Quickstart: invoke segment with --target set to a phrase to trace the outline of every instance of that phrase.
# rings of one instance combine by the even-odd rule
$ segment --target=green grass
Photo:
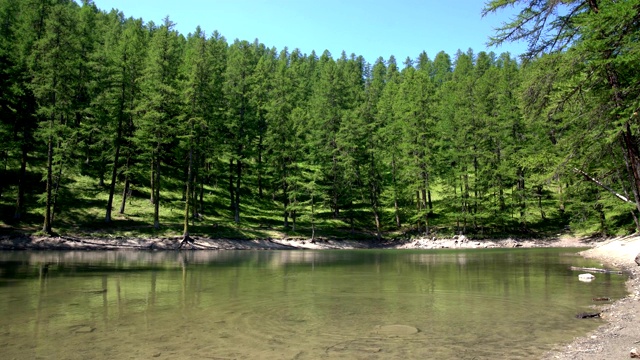
[[[150,189],[143,185],[146,179],[137,179],[123,215],[118,213],[122,197],[121,183],[116,187],[111,224],[104,222],[109,187],[99,185],[97,180],[88,176],[74,175],[66,182],[59,193],[53,227],[54,232],[67,235],[102,237],[181,237],[183,229],[184,203],[182,195],[183,183],[169,177],[163,179],[160,203],[160,229],[153,228],[153,205],[149,200]],[[291,227],[293,220],[289,218],[290,228],[284,228],[282,205],[266,191],[262,198],[251,192],[243,192],[241,202],[241,222],[235,223],[229,205],[229,196],[223,180],[218,187],[206,186],[204,193],[204,208],[200,218],[190,221],[190,235],[217,238],[250,239],[279,238],[311,238],[310,207],[301,209],[294,232]],[[496,216],[495,209],[480,206],[475,214],[467,214],[466,234],[473,238],[496,238],[513,236],[532,237],[548,237],[570,232],[581,235],[602,234],[601,225],[594,214],[577,211],[578,204],[569,209],[584,216],[561,214],[553,192],[544,196],[540,210],[537,198],[531,197],[527,203],[524,217],[520,217],[520,209],[511,204],[509,208]],[[329,208],[316,205],[315,224],[316,236],[327,238],[375,239],[375,228],[372,214],[366,203],[355,203],[351,209],[341,209],[340,218],[334,218]],[[17,184],[6,185],[0,199],[0,231],[6,233],[15,231],[34,233],[42,228],[44,207],[33,194],[41,190],[42,184],[32,180],[33,188],[27,197],[27,212],[19,223],[12,220]],[[459,212],[459,205],[442,184],[435,183],[432,190],[433,209],[429,216],[431,234],[440,237],[450,237],[460,232],[464,217]],[[392,239],[422,236],[415,227],[419,218],[424,232],[424,215],[414,215],[415,204],[405,203],[401,212],[402,228],[395,228],[394,212],[392,207],[382,209],[381,215],[385,239]],[[606,204],[608,236],[633,231],[633,222],[627,208],[612,201]],[[508,191],[504,197],[513,196]],[[248,188],[254,187],[249,181]],[[541,209],[546,218],[541,217]]]

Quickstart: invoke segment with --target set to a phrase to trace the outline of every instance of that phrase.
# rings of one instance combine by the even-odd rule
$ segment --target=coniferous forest
[[[354,54],[302,53],[294,47],[277,50],[258,41],[234,40],[197,28],[187,35],[177,32],[169,17],[156,24],[98,8],[89,0],[0,0],[0,229],[50,233],[64,231],[138,234],[142,233],[248,237],[267,236],[271,230],[290,235],[391,237],[401,234],[496,236],[519,234],[533,236],[570,231],[585,234],[631,233],[640,227],[640,1],[586,0],[492,0],[485,3],[485,15],[516,3],[523,8],[519,16],[490,36],[492,45],[515,40],[528,42],[528,52],[517,58],[508,53],[461,51],[455,53],[419,54],[414,58],[365,59]]]

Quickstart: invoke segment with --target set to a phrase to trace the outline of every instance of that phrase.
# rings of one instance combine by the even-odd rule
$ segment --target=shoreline
[[[626,283],[628,295],[610,304],[596,307],[606,322],[595,330],[566,344],[559,344],[555,350],[546,354],[542,359],[581,360],[604,359],[616,359],[631,358],[630,353],[636,349],[640,349],[640,322],[637,314],[640,314],[640,268],[633,259],[640,253],[640,235],[633,235],[625,237],[610,239],[598,244],[590,249],[580,252],[581,256],[600,261],[605,266],[625,271],[629,277]]]
[[[192,251],[207,250],[295,250],[350,249],[462,249],[558,247],[589,248],[579,253],[583,257],[600,261],[603,267],[624,271],[629,277],[626,283],[628,295],[610,304],[596,306],[604,321],[597,329],[568,343],[558,344],[554,350],[545,354],[542,359],[559,359],[563,360],[614,359],[629,358],[631,350],[640,348],[640,324],[636,314],[640,314],[640,269],[634,261],[635,256],[640,253],[640,234],[609,239],[563,237],[548,239],[529,239],[473,240],[460,235],[449,239],[424,238],[398,241],[355,240],[343,240],[321,239],[314,241],[298,238],[246,240],[193,237],[193,242],[187,243],[180,250]],[[183,238],[80,238],[68,236],[41,236],[15,235],[13,236],[0,236],[0,251],[71,251],[75,250],[88,251],[115,251],[119,250],[148,251],[174,251],[179,249]]]
[[[546,239],[506,239],[478,240],[470,239],[463,235],[446,238],[420,238],[408,240],[343,240],[319,238],[314,241],[309,239],[299,238],[234,239],[216,238],[193,236],[190,242],[182,244],[182,237],[143,238],[139,237],[96,237],[58,236],[36,236],[24,234],[0,236],[0,250],[96,250],[150,250],[154,251],[179,250],[307,250],[340,249],[458,249],[557,247],[579,247],[590,248],[595,246],[601,239],[588,238],[562,237]]]

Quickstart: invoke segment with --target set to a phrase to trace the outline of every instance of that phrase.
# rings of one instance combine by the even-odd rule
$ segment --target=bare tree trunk
[[[422,204],[425,214],[425,235],[429,235],[430,231],[429,225],[429,212],[427,206],[428,201],[427,198],[427,191],[423,187],[422,192]]]
[[[259,198],[263,199],[263,181],[262,177],[263,167],[263,161],[262,157],[263,147],[263,136],[261,132],[259,136],[258,147],[258,181],[258,192]]]
[[[160,192],[160,179],[161,163],[160,159],[157,159],[156,162],[155,179],[154,184],[155,188],[154,205],[154,228],[158,230],[160,226],[159,221],[159,214]]]
[[[315,196],[311,195],[311,224],[312,228],[311,241],[312,243],[315,242],[315,208],[314,197]]]
[[[399,228],[401,227],[401,223],[399,214],[398,195],[397,185],[396,174],[396,170],[395,155],[393,155],[392,164],[392,178],[393,182],[394,210],[395,215],[396,227]]]
[[[155,182],[156,182],[155,156],[157,155],[153,154],[152,155],[151,164],[150,185],[150,200],[151,204],[155,204],[156,200],[154,197],[155,193],[155,189],[157,185]]]
[[[120,215],[125,213],[125,208],[127,199],[130,195],[130,182],[128,170],[129,168],[131,156],[132,155],[128,154],[127,157],[125,164],[125,177],[124,186],[121,205],[119,211]]]
[[[125,212],[126,203],[127,199],[130,195],[130,181],[128,175],[126,175],[125,180],[123,191],[122,200],[121,205],[119,211],[120,214],[124,214]]]
[[[235,206],[234,185],[234,178],[233,174],[234,172],[234,168],[233,159],[229,159],[229,186],[230,204],[230,208],[235,214],[235,210],[236,204]]]
[[[627,122],[625,131],[622,133],[624,142],[623,151],[625,155],[625,161],[630,176],[632,191],[635,199],[636,210],[640,211],[640,155],[636,143],[635,138],[631,132],[630,122]],[[640,232],[640,227],[636,229]]]
[[[53,177],[52,173],[53,159],[53,141],[51,133],[48,138],[47,163],[46,186],[45,214],[44,217],[43,232],[50,234],[52,233],[52,221],[51,217],[52,199],[52,185]],[[53,124],[53,118],[50,121],[50,132]]]
[[[183,227],[183,243],[189,241],[190,237],[189,230],[189,215],[192,196],[192,179],[193,157],[193,147],[190,143],[189,155],[188,170],[186,185],[186,190],[185,209]]]
[[[106,211],[105,220],[106,223],[111,223],[111,216],[115,191],[116,182],[117,178],[118,164],[120,152],[120,147],[119,140],[116,140],[117,143],[116,146],[113,165],[111,177],[111,182],[109,187],[109,191],[108,200]]]
[[[240,221],[240,191],[241,181],[242,167],[242,163],[238,158],[236,165],[236,174],[235,201],[235,207],[234,220],[237,225]]]
[[[373,211],[376,228],[376,237],[379,242],[382,238],[381,231],[381,226],[379,213],[377,207],[374,207]]]
[[[420,193],[417,189],[415,193],[416,199],[416,209],[418,213],[418,215],[421,209]],[[420,217],[417,217],[417,232],[420,233],[421,231],[421,224]]]
[[[292,220],[292,231],[294,232],[296,231],[296,227],[297,215],[296,210],[293,210],[291,214]]]
[[[22,149],[21,164],[18,179],[18,192],[17,196],[14,216],[14,220],[20,220],[22,216],[22,212],[24,207],[24,201],[26,169],[27,164],[28,160],[28,148],[25,140],[23,140]],[[25,136],[26,139],[26,133]]]

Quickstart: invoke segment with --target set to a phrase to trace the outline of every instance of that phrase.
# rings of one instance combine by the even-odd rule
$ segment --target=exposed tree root
[[[178,245],[178,250],[183,249],[181,248],[187,244],[195,244],[195,241],[188,235],[190,234],[185,234],[179,246]]]

